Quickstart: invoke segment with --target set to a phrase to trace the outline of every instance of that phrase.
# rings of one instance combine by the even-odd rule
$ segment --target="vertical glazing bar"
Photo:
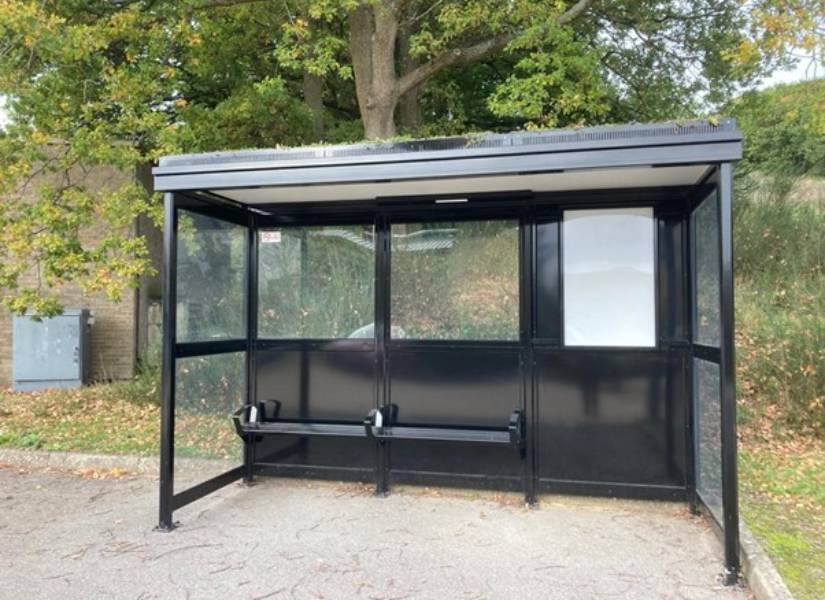
[[[247,317],[247,326],[246,335],[247,339],[246,356],[246,404],[256,404],[256,346],[258,331],[258,268],[257,221],[253,212],[247,211],[247,238],[248,242],[247,261],[247,301],[246,305]],[[256,441],[253,436],[248,443],[244,444],[243,460],[244,464],[244,482],[248,484],[252,483],[254,477],[255,447]]]
[[[177,257],[176,253],[177,233],[177,216],[175,208],[175,199],[173,193],[165,193],[164,197],[163,270],[163,288],[162,321],[163,327],[162,350],[162,398],[161,421],[160,474],[159,530],[169,531],[174,528],[173,515],[174,437],[175,387],[176,303],[176,275]]]
[[[377,405],[382,406],[388,402],[389,368],[388,346],[390,337],[390,253],[389,224],[385,216],[379,214],[375,223],[375,320],[377,379],[376,385],[377,393]],[[382,496],[387,494],[389,489],[389,444],[381,441],[376,441],[376,494]]]
[[[726,584],[736,584],[739,570],[739,528],[737,458],[734,329],[733,233],[733,184],[732,165],[724,162],[719,169],[719,227],[720,261],[721,391],[722,474],[726,575]]]
[[[694,338],[694,320],[696,301],[694,235],[692,224],[692,213],[700,199],[693,197],[687,204],[684,221],[684,263],[686,287],[685,288],[688,300],[685,313],[685,336],[691,346],[691,350],[684,358],[684,372],[686,407],[686,478],[688,502],[691,513],[695,515],[700,514],[697,492],[695,429],[696,423],[693,378],[693,362],[692,345]]]
[[[523,406],[525,412],[526,444],[523,467],[525,503],[528,507],[537,505],[536,487],[535,448],[536,431],[535,408],[535,363],[532,344],[536,329],[535,298],[535,255],[536,251],[535,234],[535,217],[531,210],[521,221],[520,226],[521,234],[520,238],[519,269],[521,308],[520,313],[522,387],[524,393]]]

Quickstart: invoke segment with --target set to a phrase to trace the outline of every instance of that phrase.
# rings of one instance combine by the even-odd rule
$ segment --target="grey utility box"
[[[62,315],[37,321],[28,316],[14,317],[13,328],[13,390],[18,391],[34,391],[51,388],[79,388],[87,381],[88,365],[89,310],[66,310]]]

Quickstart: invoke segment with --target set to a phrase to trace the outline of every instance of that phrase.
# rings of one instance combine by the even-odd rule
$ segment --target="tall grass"
[[[825,431],[825,271],[825,181],[793,181],[786,178],[763,178],[751,176],[739,179],[735,205],[737,357],[739,396],[742,419],[745,425],[769,414],[774,433],[794,431],[822,435]]]
[[[161,373],[159,365],[146,362],[140,362],[135,377],[127,380],[115,381],[110,384],[96,386],[101,390],[106,390],[105,394],[115,399],[138,405],[160,405],[161,401],[160,383]]]

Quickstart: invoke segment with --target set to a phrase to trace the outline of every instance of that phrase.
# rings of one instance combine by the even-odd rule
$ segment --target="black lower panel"
[[[512,411],[521,406],[521,374],[519,349],[457,348],[418,347],[392,350],[390,361],[390,401],[397,406],[399,423],[453,426],[506,427]],[[439,473],[519,477],[522,472],[522,463],[515,449],[484,444],[417,441],[392,441],[389,462],[393,472]]]
[[[376,404],[375,391],[375,356],[373,352],[301,349],[259,350],[257,357],[257,401],[273,400],[281,403],[280,417],[288,419],[331,420],[352,420],[360,422]]]
[[[615,350],[540,350],[536,352],[538,391],[538,460],[539,478],[546,479],[684,486],[684,472],[685,410],[683,358],[680,351],[643,352]]]
[[[268,400],[278,401],[281,405],[279,417],[287,419],[318,420],[345,420],[360,423],[371,409],[376,406],[375,357],[373,352],[281,348],[259,351],[257,358],[257,397],[259,401]],[[373,469],[375,462],[375,445],[367,439],[304,437],[290,435],[266,436],[256,444],[256,462],[290,465],[309,465],[325,467],[362,468]]]
[[[375,464],[375,444],[365,438],[311,437],[302,437],[290,435],[264,436],[256,445],[256,463],[291,465],[308,465],[322,467],[373,469]]]
[[[488,349],[475,347],[427,348],[392,349],[390,359],[390,401],[398,407],[398,419],[400,423],[411,424],[459,425],[486,427],[506,426],[511,412],[520,406],[521,375],[518,349]]]
[[[582,495],[602,497],[650,500],[661,500],[682,501],[686,499],[687,492],[684,486],[662,484],[662,485],[647,484],[590,482],[550,479],[540,479],[537,487],[539,493],[550,494],[575,495]]]
[[[686,419],[684,350],[676,349],[658,351],[542,349],[536,349],[537,465],[539,479],[552,486],[569,486],[566,481],[684,488]],[[511,411],[523,406],[522,372],[519,349],[471,347],[461,348],[408,347],[392,350],[390,357],[390,401],[398,407],[398,422],[410,425],[506,427]],[[281,401],[281,417],[315,420],[340,419],[358,422],[377,403],[374,354],[370,352],[276,349],[258,353],[257,398]],[[515,448],[473,443],[397,440],[390,444],[391,481],[510,487],[517,487],[525,467]],[[285,436],[268,436],[256,445],[256,463],[275,465],[285,474],[307,475],[340,472],[342,479],[372,477],[376,461],[376,445],[368,439]]]
[[[390,463],[392,471],[407,471],[475,475],[483,475],[493,477],[517,477],[522,475],[522,464],[517,450],[507,446],[494,446],[486,444],[445,442],[414,441],[392,441],[390,449]]]

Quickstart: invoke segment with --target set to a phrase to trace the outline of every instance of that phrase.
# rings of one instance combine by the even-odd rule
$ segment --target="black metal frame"
[[[740,569],[736,418],[734,315],[733,244],[733,164],[728,162],[714,165],[697,186],[692,196],[688,221],[696,208],[714,191],[717,196],[717,208],[719,264],[719,300],[720,332],[719,347],[709,346],[694,340],[696,312],[695,298],[696,290],[696,269],[694,257],[695,246],[691,238],[692,228],[688,225],[690,288],[690,322],[691,358],[697,358],[718,365],[720,373],[720,388],[722,491],[723,520],[720,522],[698,493],[695,472],[691,472],[689,501],[693,513],[703,512],[716,525],[724,544],[725,560],[724,582],[730,586],[738,581]],[[693,367],[695,360],[689,362],[691,408],[695,407]],[[690,441],[695,439],[696,428],[694,414],[691,410]],[[690,449],[695,454],[698,449],[693,442]],[[689,464],[695,466],[695,460]]]
[[[174,473],[174,415],[176,326],[169,326],[176,322],[176,280],[177,254],[176,249],[177,227],[177,217],[174,194],[167,192],[164,196],[164,227],[163,296],[162,311],[163,315],[162,374],[161,439],[160,445],[159,510],[159,529],[168,531],[174,528],[173,513],[175,508],[173,483]]]
[[[694,511],[704,504],[696,492],[693,401],[686,403],[685,444],[685,486],[539,478],[539,413],[536,353],[549,350],[585,353],[594,349],[563,346],[562,268],[557,287],[559,315],[555,335],[540,338],[538,328],[538,300],[535,279],[539,223],[556,220],[559,231],[564,208],[593,208],[634,205],[654,206],[656,258],[656,345],[652,348],[608,348],[603,352],[678,353],[684,372],[684,395],[692,399],[692,355],[720,364],[724,523],[719,523],[724,536],[726,582],[735,582],[739,572],[735,385],[733,337],[732,163],[740,152],[738,133],[687,145],[676,139],[651,147],[615,144],[599,149],[589,147],[576,158],[571,150],[556,150],[552,154],[505,152],[506,157],[486,153],[483,158],[458,152],[455,161],[395,156],[390,160],[342,160],[336,169],[317,169],[324,162],[297,169],[259,162],[223,169],[206,166],[161,166],[156,173],[165,195],[163,335],[163,404],[161,413],[160,530],[174,529],[173,511],[239,478],[250,484],[257,472],[265,472],[272,464],[255,460],[256,441],[267,435],[370,437],[375,448],[374,482],[379,496],[388,493],[390,481],[390,455],[393,439],[445,440],[512,445],[523,457],[521,483],[527,504],[536,503],[538,491],[687,500]],[[389,408],[389,357],[392,348],[424,346],[458,350],[473,346],[474,342],[429,342],[392,340],[390,334],[390,223],[407,221],[472,220],[509,218],[519,220],[520,308],[519,338],[511,342],[483,342],[484,347],[518,349],[521,378],[520,407],[507,426],[489,429],[443,425],[421,427],[396,424]],[[372,222],[375,227],[375,340],[262,340],[258,335],[258,231],[266,227]],[[549,156],[553,165],[600,167],[642,164],[711,164],[706,179],[695,186],[550,193],[475,194],[463,205],[434,205],[432,197],[379,198],[361,202],[276,205],[250,208],[222,199],[216,194],[184,191],[285,183],[283,177],[297,178],[309,185],[347,172],[348,182],[358,181],[364,174],[412,169],[406,176],[437,177],[475,175],[489,167],[496,174],[508,172],[511,158],[523,166],[539,156]],[[176,319],[177,211],[182,208],[245,226],[248,232],[247,337],[243,340],[178,343],[174,326]],[[174,493],[175,360],[179,358],[242,351],[246,353],[246,406],[236,414],[236,428],[244,443],[243,465],[179,493]],[[256,395],[257,358],[260,351],[293,347],[375,352],[375,407],[363,422],[292,422],[269,415],[259,423],[244,422],[250,406],[263,407]],[[683,217],[682,251],[684,272],[692,272],[689,214],[702,192],[712,185],[719,186],[720,314],[722,336],[718,350],[694,343],[690,314],[685,315],[685,339],[665,339],[660,330],[659,241],[661,214]],[[516,482],[509,477],[485,478],[468,474],[451,475],[456,484],[511,488]],[[316,476],[338,477],[342,472],[315,469]],[[693,298],[693,276],[684,281],[685,294]],[[427,482],[423,475],[399,473],[412,481]],[[665,145],[674,152],[665,159],[660,154]],[[663,197],[671,204],[668,210],[661,209]],[[375,423],[378,414],[385,420],[382,427]]]
[[[180,209],[248,227],[248,246],[254,246],[254,230],[249,228],[253,217],[249,211],[208,198],[200,198],[195,195],[164,193],[163,323],[162,364],[162,395],[161,418],[159,531],[172,531],[176,525],[172,515],[174,511],[249,474],[248,456],[244,455],[244,464],[177,493],[174,487],[175,473],[174,469],[176,364],[177,359],[242,351],[247,351],[246,385],[248,394],[254,354],[248,352],[254,338],[250,337],[249,322],[255,322],[256,313],[247,312],[247,337],[242,340],[221,340],[177,343],[176,321],[177,317],[177,238]],[[257,294],[251,294],[248,301],[253,306],[257,301]],[[251,288],[251,277],[247,277],[247,285]],[[251,263],[247,262],[247,268],[251,273]]]

